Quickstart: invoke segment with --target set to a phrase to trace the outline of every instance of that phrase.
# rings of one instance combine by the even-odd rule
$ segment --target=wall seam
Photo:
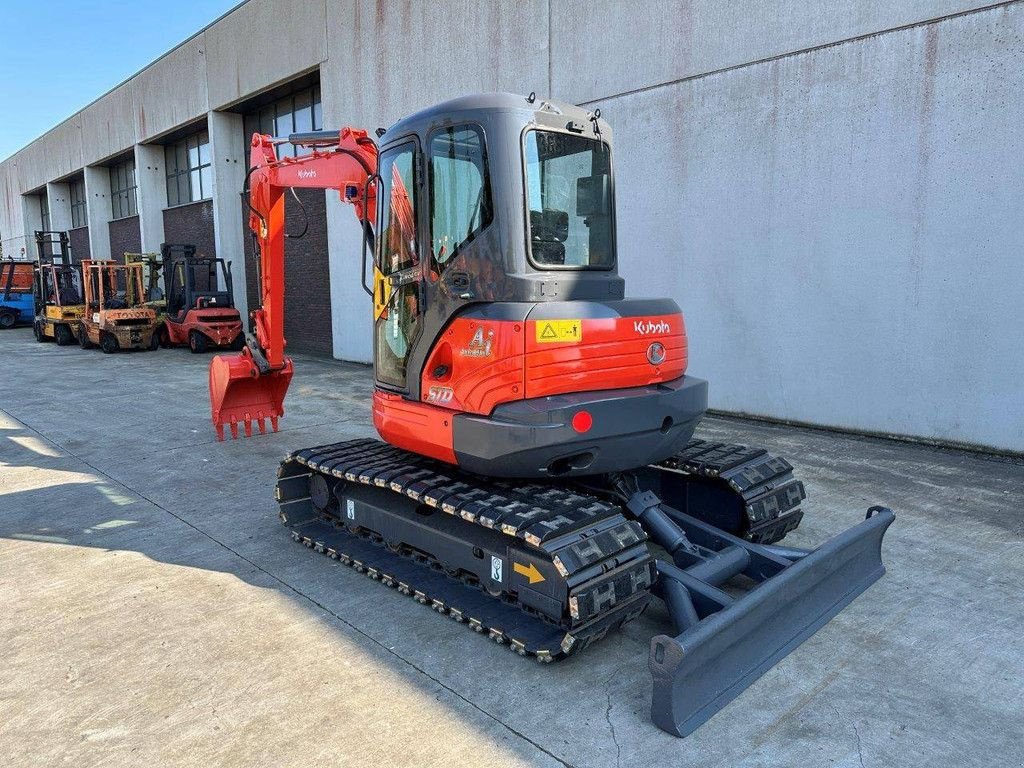
[[[644,93],[662,88],[698,80],[818,51],[837,47],[916,28],[929,26],[964,17],[1021,4],[1024,0],[1004,0],[986,6],[965,10],[847,38],[804,48],[751,61],[720,68],[609,95],[577,102],[577,106],[585,106],[608,100]],[[551,73],[551,56],[549,43],[549,89]],[[550,0],[549,1],[549,42],[550,38]]]
[[[547,92],[548,96],[552,97],[553,80],[552,76],[553,68],[553,54],[552,7],[551,9],[552,0],[547,0],[547,35],[548,39],[547,54],[547,75],[548,73]]]

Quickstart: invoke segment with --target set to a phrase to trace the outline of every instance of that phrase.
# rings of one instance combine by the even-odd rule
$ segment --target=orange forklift
[[[230,264],[221,259],[197,255],[195,245],[165,243],[160,247],[165,291],[165,313],[158,331],[160,344],[166,347],[187,344],[192,353],[201,353],[212,347],[239,351],[245,343],[240,313],[234,306]]]
[[[104,353],[110,354],[123,349],[155,350],[158,344],[156,311],[143,303],[142,264],[121,264],[111,261],[82,260],[81,264],[85,298],[85,309],[79,326],[78,337],[81,348],[88,349],[98,345]]]

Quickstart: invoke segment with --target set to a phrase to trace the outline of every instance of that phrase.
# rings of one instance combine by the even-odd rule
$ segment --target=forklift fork
[[[653,679],[652,719],[659,728],[677,736],[687,736],[813,634],[885,573],[881,558],[881,540],[896,515],[888,508],[871,506],[864,521],[811,550],[753,544],[662,504],[655,494],[645,491],[634,494],[627,505],[653,541],[668,552],[673,562],[657,560],[658,577],[654,592],[665,602],[677,634],[652,637],[649,664]],[[741,597],[734,597],[722,588],[727,581],[742,574],[755,584]]]

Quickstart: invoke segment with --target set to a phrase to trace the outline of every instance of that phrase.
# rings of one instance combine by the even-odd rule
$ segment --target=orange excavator
[[[277,427],[294,367],[284,350],[284,194],[294,186],[332,189],[353,206],[363,233],[363,287],[372,297],[374,325],[373,423],[383,440],[355,439],[293,451],[280,464],[276,489],[281,517],[296,540],[380,581],[526,656],[548,663],[572,655],[642,613],[655,596],[665,603],[673,628],[651,638],[652,718],[660,728],[682,737],[698,727],[882,576],[881,541],[895,514],[882,506],[869,509],[865,520],[811,551],[776,543],[800,522],[805,491],[789,463],[761,449],[696,440],[692,435],[706,408],[708,383],[687,373],[687,338],[682,314],[673,300],[628,298],[618,272],[611,130],[598,111],[509,93],[463,97],[414,114],[373,138],[353,128],[275,137],[253,135],[248,178],[250,225],[258,243],[262,306],[253,312],[253,330],[240,354],[217,356],[210,365],[211,409],[218,435]],[[306,150],[297,157],[277,157],[276,146],[286,141]]]

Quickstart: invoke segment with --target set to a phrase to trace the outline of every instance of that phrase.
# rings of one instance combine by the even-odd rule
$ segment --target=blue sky
[[[95,0],[12,0],[3,4],[3,41],[0,45],[0,115],[0,159],[6,158],[238,4],[239,0],[176,0],[172,2],[109,0],[100,3]]]

